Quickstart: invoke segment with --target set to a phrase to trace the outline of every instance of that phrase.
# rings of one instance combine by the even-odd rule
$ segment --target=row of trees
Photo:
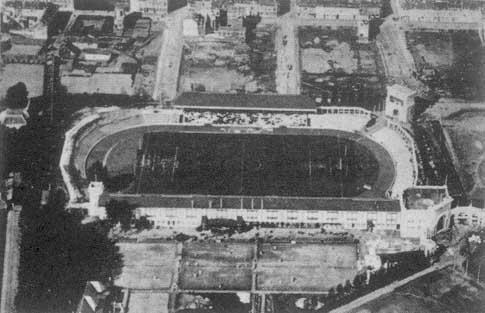
[[[348,280],[343,284],[339,284],[335,288],[331,288],[326,296],[322,296],[318,297],[318,301],[324,303],[324,307],[322,308],[322,312],[328,311],[350,302],[362,296],[385,286],[391,283],[405,278],[430,266],[436,256],[431,254],[426,255],[421,251],[417,252],[402,253],[385,262],[385,266],[374,272],[369,271],[356,275],[352,281]]]
[[[37,114],[48,106],[47,98],[32,98],[29,110],[30,116],[27,126],[17,130],[7,129],[5,141],[0,143],[7,152],[6,159],[6,172],[20,172],[26,187],[20,203],[23,207],[20,222],[22,237],[20,249],[19,283],[16,301],[16,308],[18,313],[37,312],[70,312],[74,310],[79,300],[87,280],[96,280],[108,282],[119,274],[123,262],[114,242],[108,238],[107,230],[100,224],[81,224],[80,219],[65,211],[66,200],[61,186],[56,187],[58,166],[64,130],[62,123],[50,123],[47,114]],[[10,109],[24,109],[28,102],[25,84],[19,83],[8,90],[5,100]],[[50,197],[46,206],[40,204],[42,190],[50,190]]]

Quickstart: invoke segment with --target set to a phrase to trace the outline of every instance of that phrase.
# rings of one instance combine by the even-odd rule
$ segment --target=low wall
[[[89,116],[83,119],[71,129],[65,133],[65,139],[63,147],[59,165],[61,172],[62,177],[67,189],[70,203],[75,203],[84,198],[81,191],[77,188],[76,184],[73,180],[72,173],[69,172],[72,170],[73,149],[74,151],[75,141],[81,130],[92,123],[98,120],[101,117],[97,114]]]

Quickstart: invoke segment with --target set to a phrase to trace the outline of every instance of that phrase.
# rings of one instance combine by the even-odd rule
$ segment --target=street
[[[277,53],[276,85],[276,87],[278,94],[300,94],[300,84],[301,78],[300,69],[299,46],[297,32],[298,30],[291,16],[286,15],[278,20],[275,42],[275,46]]]

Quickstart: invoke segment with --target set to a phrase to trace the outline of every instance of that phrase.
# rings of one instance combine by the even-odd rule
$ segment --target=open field
[[[115,281],[115,285],[140,292],[150,289],[167,291],[175,282],[180,290],[233,290],[248,291],[253,288],[252,279],[255,274],[256,289],[266,291],[276,291],[280,290],[309,292],[313,291],[324,292],[337,285],[353,278],[357,272],[357,245],[346,243],[323,244],[319,243],[266,243],[260,246],[257,259],[253,260],[256,243],[247,241],[236,242],[196,241],[180,244],[182,258],[176,257],[177,243],[159,241],[155,243],[117,243],[123,258],[122,274]],[[253,268],[253,261],[257,262]],[[177,282],[172,281],[177,278]]]
[[[311,266],[298,266],[294,264],[288,265],[289,264],[270,267],[264,267],[257,270],[256,287],[259,290],[292,291],[310,292],[314,291],[325,292],[339,284],[344,284],[346,280],[352,280],[358,272],[357,269],[339,269],[327,267]]]
[[[201,290],[218,289],[241,290],[251,290],[252,275],[251,262],[253,255],[254,244],[246,243],[235,243],[227,244],[211,242],[197,242],[184,244],[179,283],[180,288],[185,289],[197,289]]]
[[[168,289],[172,283],[176,269],[176,243],[118,243],[123,262],[122,274],[115,280],[115,285],[132,289]]]
[[[44,76],[44,65],[36,64],[7,64],[0,67],[0,99],[5,97],[8,88],[19,82],[23,82],[26,86],[29,94],[29,98],[41,96],[43,94]]]
[[[341,131],[315,129],[273,130],[274,135],[242,135],[220,134],[223,129],[214,127],[162,125],[141,127],[118,132],[106,137],[93,146],[97,141],[113,127],[121,126],[104,125],[101,131],[93,131],[77,144],[81,152],[76,152],[75,166],[83,172],[83,160],[88,170],[97,161],[106,165],[110,179],[122,175],[127,175],[128,181],[111,190],[125,189],[133,181],[137,150],[141,147],[144,134],[151,131],[167,132],[171,138],[187,138],[186,144],[178,143],[181,155],[177,156],[180,168],[174,171],[174,182],[179,181],[196,168],[204,169],[195,176],[202,177],[205,172],[204,186],[196,184],[194,189],[189,185],[171,185],[171,173],[168,188],[164,186],[165,193],[178,186],[190,193],[194,193],[197,188],[210,188],[215,195],[230,192],[241,193],[240,186],[241,156],[245,156],[244,173],[252,176],[244,175],[243,185],[247,193],[255,190],[260,193],[265,191],[258,188],[267,186],[267,196],[273,193],[271,177],[284,176],[294,170],[299,176],[294,177],[286,176],[290,185],[291,179],[305,181],[306,185],[299,186],[302,192],[308,187],[305,195],[341,195],[341,183],[345,195],[353,194],[368,198],[379,198],[383,196],[391,184],[396,173],[390,155],[382,146],[360,135]],[[258,168],[257,156],[270,155],[277,152],[277,147],[269,150],[263,143],[273,139],[280,143],[279,147],[284,154],[296,153],[288,161],[279,155],[275,160],[262,159],[263,168]],[[226,177],[233,185],[223,185],[221,191],[216,190],[216,185],[211,187],[208,183],[221,184],[222,179],[215,181],[207,166],[200,167],[204,164],[214,166],[221,170],[230,170],[234,173]],[[244,141],[245,152],[229,158],[233,162],[216,163],[216,159],[222,156],[213,155],[207,144],[211,142],[215,145],[213,150],[230,151],[240,150]],[[154,154],[163,146],[166,159],[173,158],[177,145],[170,141],[164,141],[162,146],[150,148]],[[278,164],[277,159],[291,166],[285,166],[285,172],[277,171],[261,181],[258,177]],[[224,146],[213,139],[221,136],[231,137],[236,135],[239,139]],[[154,171],[155,177],[147,172],[143,176],[156,178],[164,172]],[[213,158],[213,165],[206,159],[200,159],[202,154]],[[190,151],[199,155],[196,159],[186,157]],[[371,191],[363,189],[363,184],[373,184]],[[207,138],[205,145],[193,138]],[[323,186],[325,180],[338,182]],[[342,166],[340,167],[339,155],[342,156]],[[310,163],[312,181],[307,180],[310,175]],[[200,165],[192,160],[201,160]],[[190,179],[194,181],[196,177],[192,175]],[[184,154],[189,163],[182,158]],[[88,158],[83,159],[81,154]]]
[[[261,249],[257,272],[257,288],[263,290],[291,290],[314,291],[325,291],[337,285],[353,278],[357,272],[356,263],[358,258],[356,245],[348,244],[331,245],[307,244],[294,245],[287,243],[279,244],[264,244]]]
[[[269,26],[256,28],[256,37],[253,41],[246,44],[243,39],[208,39],[187,41],[184,51],[184,59],[182,67],[181,89],[185,91],[202,91],[227,93],[242,90],[252,93],[256,92],[275,93],[275,79],[276,57],[274,45],[274,28]]]
[[[185,243],[182,254],[184,259],[188,258],[197,259],[204,259],[217,261],[238,262],[249,262],[253,257],[253,249],[254,245],[249,243],[233,243],[229,244],[208,242],[197,242],[195,243]]]
[[[168,293],[156,292],[151,291],[143,292],[136,291],[130,293],[128,305],[129,311],[131,313],[168,313],[169,295]]]
[[[138,160],[134,193],[197,194],[247,195],[314,196],[341,196],[350,197],[360,195],[363,184],[375,185],[379,168],[377,160],[370,150],[354,141],[347,140],[343,138],[322,136],[218,134],[178,133],[145,133],[142,147],[143,153]]]
[[[268,243],[262,245],[259,258],[258,263],[264,266],[274,263],[294,263],[299,265],[340,267],[344,268],[356,266],[357,256],[356,246],[351,244],[329,244],[325,245],[317,244],[293,245],[286,243]]]
[[[351,106],[359,106],[370,110],[376,109],[380,106],[385,94],[383,82],[384,71],[377,48],[373,43],[366,44],[357,42],[357,30],[353,27],[341,27],[335,30],[321,27],[307,26],[299,28],[299,34],[302,70],[302,93],[310,96],[324,105]]]
[[[183,265],[182,268],[179,279],[179,288],[190,290],[215,290],[219,289],[224,290],[251,290],[251,283],[252,271],[250,265],[245,265],[245,268],[241,268],[239,264],[227,263],[229,264],[217,264],[217,266],[189,266]]]
[[[426,84],[436,93],[441,96],[465,99],[470,100],[481,100],[485,99],[485,91],[483,87],[485,83],[485,64],[484,49],[481,45],[480,39],[477,32],[458,31],[452,32],[420,32],[414,31],[406,33],[407,46],[411,53],[416,64],[417,78]]]

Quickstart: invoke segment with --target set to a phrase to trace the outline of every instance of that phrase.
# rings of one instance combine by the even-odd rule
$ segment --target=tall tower
[[[106,214],[105,209],[104,207],[100,207],[99,202],[99,200],[101,196],[104,192],[104,186],[103,182],[99,182],[95,181],[90,183],[88,187],[88,194],[89,200],[88,215],[91,216],[96,216],[100,218],[105,218]]]
[[[387,86],[387,94],[385,104],[385,112],[386,116],[390,117],[398,121],[405,123],[412,121],[414,113],[414,108],[416,92],[402,85],[395,84],[391,86]]]
[[[361,43],[368,43],[369,37],[369,19],[365,16],[359,15],[358,25],[357,29],[358,33],[358,42]]]

